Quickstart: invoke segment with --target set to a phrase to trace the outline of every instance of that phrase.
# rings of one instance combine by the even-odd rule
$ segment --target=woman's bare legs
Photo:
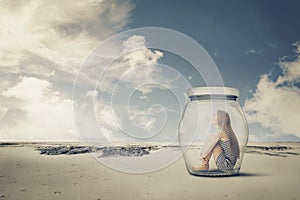
[[[206,157],[202,158],[201,159],[201,164],[197,166],[192,167],[192,170],[198,171],[203,170],[208,170],[209,168],[209,161],[212,155],[213,151],[211,151]]]
[[[211,151],[204,157],[199,158],[201,159],[201,164],[197,166],[192,167],[192,170],[198,171],[207,170],[209,169],[209,162],[211,157],[213,153],[213,150]]]
[[[213,149],[212,151],[215,162],[216,162],[218,157],[223,151],[223,150],[219,143],[217,143]]]
[[[193,167],[192,169],[196,171],[204,170],[208,170],[209,168],[209,162],[212,155],[213,155],[215,161],[215,163],[218,157],[223,151],[223,150],[219,144],[218,142],[213,148],[212,151],[203,158],[201,158],[201,164],[198,166]]]

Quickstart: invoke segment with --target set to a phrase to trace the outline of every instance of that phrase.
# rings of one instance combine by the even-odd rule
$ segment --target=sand
[[[300,159],[299,155],[288,155],[287,157],[253,154],[249,153],[245,154],[241,170],[239,176],[218,178],[197,177],[189,175],[185,168],[183,158],[178,159],[175,163],[165,168],[155,172],[144,174],[129,174],[116,171],[105,166],[100,163],[88,154],[70,155],[59,155],[53,156],[41,155],[31,147],[0,147],[0,199],[102,199],[219,199],[300,199],[300,172]]]

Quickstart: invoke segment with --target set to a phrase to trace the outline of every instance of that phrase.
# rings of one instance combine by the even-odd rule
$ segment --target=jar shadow
[[[264,176],[268,176],[271,174],[257,173],[253,173],[241,172],[243,173],[239,173],[233,176],[242,177],[251,177]]]
[[[271,174],[257,173],[242,172],[234,175],[230,175],[214,176],[206,176],[193,174],[193,176],[207,178],[227,178],[242,177],[255,177],[264,176],[268,176]]]

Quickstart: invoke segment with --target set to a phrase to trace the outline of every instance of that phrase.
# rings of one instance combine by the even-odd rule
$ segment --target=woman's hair
[[[231,146],[233,150],[235,155],[236,155],[239,157],[240,150],[239,152],[239,144],[236,136],[231,126],[231,121],[228,113],[222,110],[218,110],[217,113],[217,121],[219,128],[221,128],[225,134],[227,134],[229,137],[229,141]]]

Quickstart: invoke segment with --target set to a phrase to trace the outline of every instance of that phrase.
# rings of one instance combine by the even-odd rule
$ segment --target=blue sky
[[[271,81],[275,81],[283,73],[278,61],[291,61],[298,57],[295,51],[294,43],[300,41],[300,26],[297,25],[297,20],[300,16],[298,9],[300,5],[300,1],[233,1],[179,1],[144,1],[138,0],[134,2],[136,7],[133,11],[132,20],[129,27],[133,28],[146,26],[163,27],[179,31],[191,37],[200,43],[210,54],[217,65],[222,75],[225,85],[239,88],[241,93],[240,102],[243,106],[246,99],[251,99],[255,93],[258,83],[263,75],[268,74]],[[298,140],[293,135],[287,134],[284,136],[275,136],[274,132],[278,132],[285,133],[282,129],[276,131],[272,130],[272,125],[259,122],[259,120],[253,120],[257,122],[250,123],[250,133],[261,138],[257,140]],[[197,87],[200,84],[194,81],[191,83]],[[299,86],[299,82],[295,81],[293,85]],[[268,135],[264,139],[259,136]],[[278,106],[274,103],[274,107]]]
[[[213,58],[222,74],[225,84],[240,88],[241,94],[241,103],[252,94],[247,91],[254,89],[261,75],[269,72],[280,73],[280,69],[276,63],[285,56],[289,56],[294,54],[292,44],[300,39],[300,28],[297,24],[300,14],[298,9],[300,5],[299,1],[257,1],[201,1],[195,0],[181,1],[171,0],[161,1],[157,0],[149,1],[137,0],[132,15],[132,20],[128,27],[133,28],[148,26],[163,27],[179,31],[191,37],[200,43],[209,53]]]
[[[81,109],[79,120],[85,121],[82,127],[88,128],[83,131],[89,137],[99,132],[97,124],[86,115],[87,109],[95,114],[100,125],[100,130],[106,138],[117,139],[115,123],[119,122],[123,116],[116,117],[105,100],[111,92],[112,85],[123,73],[137,69],[136,74],[127,74],[127,84],[132,86],[142,80],[152,81],[155,77],[164,82],[169,81],[155,74],[155,67],[139,68],[144,64],[166,64],[174,68],[187,78],[192,77],[191,82],[192,86],[203,85],[193,76],[194,72],[187,62],[170,53],[147,48],[147,39],[142,36],[134,36],[107,45],[102,52],[102,60],[95,62],[86,58],[102,42],[111,36],[130,29],[144,27],[162,27],[181,32],[194,39],[205,48],[219,68],[225,84],[239,89],[241,93],[240,102],[245,111],[250,127],[250,141],[299,140],[300,100],[300,27],[297,21],[300,17],[299,9],[300,5],[299,1],[272,1],[268,0],[244,1],[223,1],[131,0],[88,0],[83,3],[68,0],[61,3],[57,1],[43,1],[33,0],[26,2],[14,2],[5,0],[0,2],[0,12],[2,13],[0,35],[0,140],[76,140],[79,127],[73,123],[73,107]],[[140,52],[129,54],[120,59],[113,65],[101,86],[104,92],[92,90],[108,61],[126,49],[143,48]],[[132,112],[131,121],[150,130],[156,130],[155,119],[150,117],[147,111],[134,107]],[[79,85],[80,97],[86,104],[82,104],[72,97],[74,80],[83,62],[91,65],[82,72],[83,77]],[[178,113],[169,119],[173,122],[166,125],[170,128],[163,133],[165,138],[176,136],[175,126],[179,117]],[[144,88],[137,94],[142,94],[136,102],[149,100],[146,96],[150,89]],[[163,111],[161,107],[153,107],[153,116]],[[92,97],[97,97],[99,101],[95,103],[94,107],[90,105]],[[123,122],[123,127],[129,121]],[[117,109],[122,110],[124,106]]]

